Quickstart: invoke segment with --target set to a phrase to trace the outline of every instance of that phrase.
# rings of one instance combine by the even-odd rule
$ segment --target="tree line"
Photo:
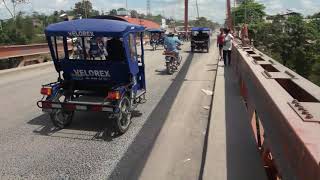
[[[272,16],[266,16],[265,10],[265,6],[253,0],[247,0],[236,8],[232,9],[233,22],[239,30],[243,23],[247,23],[249,28],[249,37],[253,42],[254,46],[280,62],[289,68],[320,86],[320,12],[306,17],[299,13],[289,12],[286,14],[280,14]]]
[[[94,9],[90,1],[81,1],[75,3],[72,9],[65,11],[54,11],[51,15],[41,14],[34,11],[30,16],[25,13],[17,10],[20,5],[28,1],[22,0],[2,0],[2,2],[6,2],[7,8],[8,13],[10,14],[11,18],[7,20],[0,20],[0,45],[11,45],[22,44],[41,43],[45,43],[45,38],[43,33],[46,26],[50,24],[59,22],[64,20],[59,15],[65,14],[69,16],[77,18],[81,17],[83,18],[92,17],[100,15],[119,15],[120,11],[121,13],[127,10],[124,8],[113,9],[108,12],[98,11]],[[128,10],[130,17],[150,20],[160,24],[162,23],[162,19],[166,19],[167,25],[174,21],[175,26],[183,25],[183,21],[175,21],[171,18],[166,18],[160,14],[156,15],[140,13],[135,10]],[[209,20],[204,17],[202,17],[196,20],[191,20],[189,23],[193,26],[202,26],[209,27],[214,29],[220,25]]]

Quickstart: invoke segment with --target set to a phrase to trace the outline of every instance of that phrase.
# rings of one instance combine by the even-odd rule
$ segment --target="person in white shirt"
[[[223,53],[224,65],[226,66],[230,66],[231,64],[231,54],[232,46],[232,42],[234,38],[230,32],[230,29],[225,29],[225,34],[223,48]]]

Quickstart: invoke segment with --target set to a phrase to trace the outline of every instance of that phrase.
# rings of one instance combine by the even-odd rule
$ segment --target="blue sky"
[[[320,0],[256,0],[266,5],[267,9],[266,10],[268,14],[274,14],[290,9],[300,12],[306,15],[312,14],[320,11]],[[28,12],[37,11],[45,13],[49,13],[55,10],[62,10],[70,9],[78,0],[28,0],[31,2],[25,5],[19,6],[19,9]],[[184,10],[184,0],[151,0],[151,11],[155,14],[161,13],[168,17],[172,17],[178,19],[182,19]],[[225,12],[226,0],[198,0],[200,16],[204,16],[212,20],[219,22],[223,22],[225,17]],[[95,9],[102,11],[108,11],[114,8],[124,7],[126,0],[91,0]],[[128,9],[135,9],[139,11],[145,13],[146,9],[146,0],[128,0]],[[192,20],[196,17],[196,11],[195,0],[189,0],[190,5],[189,10],[190,14],[189,15]],[[5,19],[9,17],[8,14],[4,8],[2,3],[0,3],[0,19]]]

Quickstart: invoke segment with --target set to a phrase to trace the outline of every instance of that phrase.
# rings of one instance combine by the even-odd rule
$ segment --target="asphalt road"
[[[208,107],[211,102],[211,96],[204,93],[202,89],[212,91],[216,69],[217,49],[212,46],[209,53],[189,53],[189,43],[185,43],[181,52],[183,63],[179,71],[173,75],[166,75],[162,51],[146,51],[147,98],[147,102],[139,106],[134,114],[133,122],[128,132],[119,137],[113,137],[109,122],[104,113],[77,112],[72,125],[66,129],[60,130],[55,129],[49,119],[48,115],[44,114],[36,106],[36,101],[42,97],[39,92],[41,84],[57,80],[53,67],[49,67],[13,74],[9,76],[0,76],[0,93],[2,97],[0,104],[0,179],[152,179],[198,179],[201,172],[203,148],[209,113]]]

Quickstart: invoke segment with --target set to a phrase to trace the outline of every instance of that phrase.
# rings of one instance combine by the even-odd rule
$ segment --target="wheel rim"
[[[121,113],[120,111],[119,122],[119,124],[122,129],[126,129],[129,126],[131,118],[131,114],[128,100],[126,99],[125,98],[122,102],[120,109]]]

